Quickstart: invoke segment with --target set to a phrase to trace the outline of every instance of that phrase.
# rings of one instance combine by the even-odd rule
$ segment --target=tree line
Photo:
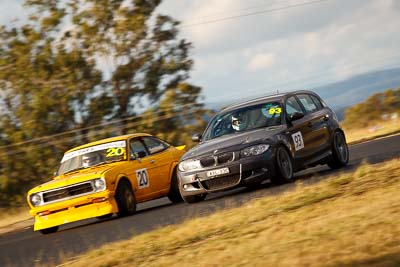
[[[205,127],[204,117],[208,112],[201,103],[201,88],[188,82],[189,74],[194,64],[190,57],[191,43],[179,37],[179,22],[169,16],[155,12],[162,0],[62,0],[27,0],[24,5],[32,13],[22,26],[0,26],[0,207],[19,205],[25,201],[25,193],[31,187],[50,179],[64,151],[75,146],[102,138],[136,132],[149,132],[176,145],[188,143],[192,133],[199,131]]]
[[[345,110],[344,117],[343,126],[347,128],[360,128],[365,127],[372,126],[378,122],[388,119],[393,114],[398,114],[394,116],[400,116],[400,88],[396,89],[389,89],[381,93],[376,93],[370,96],[363,102],[357,104]]]

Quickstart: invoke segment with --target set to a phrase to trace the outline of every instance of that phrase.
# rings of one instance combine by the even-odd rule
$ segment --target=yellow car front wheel
[[[120,216],[128,216],[134,214],[136,210],[136,200],[130,183],[126,180],[121,180],[118,185],[115,196],[116,201],[119,209],[118,214]]]
[[[41,233],[47,235],[45,234],[49,234],[57,232],[59,228],[59,226],[55,226],[53,227],[42,229],[40,231]]]

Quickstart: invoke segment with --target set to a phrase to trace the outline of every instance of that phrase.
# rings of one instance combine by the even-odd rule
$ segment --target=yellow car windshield
[[[61,161],[57,174],[58,175],[77,170],[91,167],[112,162],[126,160],[126,141],[116,141],[114,142],[100,144],[65,153]]]

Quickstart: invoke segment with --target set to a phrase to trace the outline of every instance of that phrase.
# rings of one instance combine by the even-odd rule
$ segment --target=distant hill
[[[382,70],[358,75],[343,81],[334,83],[311,89],[311,90],[316,92],[330,105],[336,109],[339,109],[350,106],[363,101],[367,99],[371,94],[389,89],[395,89],[400,87],[400,68],[396,68],[394,69]]]
[[[400,68],[392,68],[394,69],[389,69],[370,72],[354,76],[348,79],[341,81],[314,88],[303,88],[305,89],[314,91],[320,95],[329,105],[335,109],[340,120],[343,119],[343,112],[348,107],[365,100],[371,95],[377,92],[381,92],[388,89],[395,89],[400,87]],[[222,107],[232,103],[232,101],[226,102],[219,102],[207,103],[206,107],[214,110],[218,110]],[[238,102],[244,99],[233,101]]]

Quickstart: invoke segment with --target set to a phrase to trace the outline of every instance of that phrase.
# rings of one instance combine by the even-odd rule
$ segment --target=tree
[[[400,87],[396,90],[389,89],[382,93],[376,93],[370,96],[363,102],[357,104],[349,108],[345,112],[345,116],[343,125],[347,127],[365,127],[373,125],[382,120],[382,115],[386,114],[395,113],[400,113]]]
[[[114,0],[72,0],[63,5],[64,1],[32,0],[28,2],[30,6],[36,7],[46,15],[50,13],[63,14],[64,24],[73,24],[72,28],[63,32],[63,41],[74,44],[87,58],[91,58],[103,63],[103,67],[107,73],[107,79],[104,80],[113,103],[113,115],[109,118],[124,119],[136,114],[137,108],[143,106],[143,103],[155,104],[166,91],[175,89],[188,78],[188,72],[192,66],[193,61],[187,57],[191,44],[183,39],[177,39],[179,22],[167,16],[154,13],[161,0],[134,0],[130,1]],[[122,133],[126,133],[126,129],[122,128]]]
[[[129,131],[148,131],[160,135],[169,141],[181,143],[189,139],[190,131],[204,126],[202,106],[197,103],[202,89],[187,82],[193,62],[189,57],[190,43],[178,37],[178,22],[170,17],[155,12],[161,0],[134,0],[130,1],[114,0],[27,0],[26,5],[33,10],[27,24],[16,28],[0,27],[0,204],[7,205],[11,202],[24,200],[25,191],[33,185],[49,179],[64,151],[73,146],[92,140]],[[113,120],[119,123],[99,126]],[[156,120],[161,116],[167,117],[167,121]],[[146,108],[144,115],[139,113]],[[146,115],[152,116],[150,121]]]
[[[138,126],[135,130],[151,133],[173,144],[180,145],[185,144],[192,145],[191,136],[194,133],[201,133],[205,128],[209,117],[211,117],[212,111],[204,109],[204,105],[199,103],[199,94],[202,88],[185,83],[181,83],[178,87],[173,90],[169,90],[162,98],[158,105],[149,109],[144,112],[139,124],[134,122],[130,127]]]
[[[94,96],[94,89],[101,84],[101,72],[95,69],[95,62],[84,58],[78,49],[67,48],[65,44],[55,42],[50,29],[50,21],[43,26],[26,24],[20,28],[7,29],[5,26],[0,29],[0,102],[3,107],[0,119],[0,155],[2,163],[0,171],[0,185],[7,193],[0,192],[1,197],[15,196],[23,193],[36,182],[48,179],[53,171],[62,152],[76,143],[74,138],[65,139],[61,141],[57,139],[39,139],[43,137],[74,129],[90,116],[92,123],[100,122],[102,118],[94,119],[91,112],[92,106],[87,103],[93,104],[98,97]],[[26,141],[36,139],[41,141],[26,143]],[[58,22],[54,21],[52,27],[56,27]]]

